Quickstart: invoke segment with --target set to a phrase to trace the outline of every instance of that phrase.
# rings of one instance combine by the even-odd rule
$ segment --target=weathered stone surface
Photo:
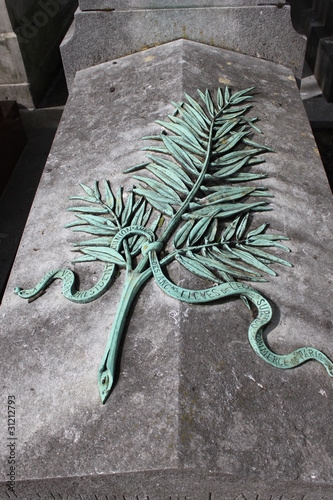
[[[12,31],[12,28],[10,20],[8,14],[5,2],[5,0],[0,0],[0,33],[7,33]]]
[[[295,32],[291,23],[289,7],[278,8],[274,5],[264,6],[245,6],[240,8],[228,7],[177,8],[83,12],[78,8],[75,17],[75,24],[66,37],[61,47],[62,55],[68,86],[71,87],[76,71],[104,62],[181,38],[231,50],[282,64],[291,68],[296,76],[300,77],[303,65],[306,41],[304,37]]]
[[[332,487],[324,484],[318,484],[315,488],[311,483],[289,482],[280,480],[278,484],[268,480],[245,481],[241,478],[213,471],[184,469],[182,470],[170,469],[95,476],[73,477],[64,483],[63,479],[57,478],[46,481],[36,480],[33,485],[29,482],[22,482],[23,499],[31,500],[42,499],[64,498],[68,500],[104,500],[105,498],[115,500],[229,500],[332,500]]]
[[[79,5],[81,10],[97,10],[120,9],[130,9],[155,8],[160,9],[174,7],[174,8],[195,7],[234,7],[254,5],[267,5],[267,0],[79,0]],[[269,5],[278,5],[281,7],[286,3],[285,0],[272,0]]]
[[[141,136],[160,131],[154,120],[163,118],[171,111],[170,100],[182,100],[184,90],[195,97],[196,89],[228,84],[235,91],[254,85],[257,91],[251,116],[260,115],[261,141],[276,150],[259,169],[272,176],[260,183],[272,190],[274,211],[255,215],[257,222],[268,221],[274,231],[289,234],[293,269],[278,268],[279,276],[258,287],[273,303],[274,316],[268,339],[273,350],[285,353],[303,345],[313,345],[332,355],[332,221],[332,197],[291,70],[269,62],[188,41],[182,40],[78,72],[31,212],[1,310],[1,360],[2,400],[6,405],[8,394],[17,396],[17,495],[23,499],[53,498],[139,498],[242,499],[293,498],[299,500],[330,500],[333,484],[333,440],[331,430],[332,381],[322,367],[313,362],[291,371],[280,371],[263,362],[252,351],[246,338],[251,315],[240,300],[201,306],[181,304],[162,294],[152,279],[143,290],[133,312],[123,344],[117,384],[106,405],[101,406],[97,386],[97,372],[122,288],[121,277],[99,301],[84,305],[71,304],[61,296],[61,284],[53,284],[44,296],[29,304],[11,293],[14,286],[32,286],[49,269],[68,266],[72,257],[69,245],[78,239],[62,226],[73,219],[67,211],[68,196],[80,193],[79,182],[91,185],[94,179],[110,179],[113,186],[131,186],[130,176],[122,175],[122,170],[143,160]],[[82,289],[97,281],[100,271],[95,264],[74,265],[80,275]],[[1,497],[6,498],[7,451],[1,447]],[[7,443],[7,423],[3,412],[0,440]]]

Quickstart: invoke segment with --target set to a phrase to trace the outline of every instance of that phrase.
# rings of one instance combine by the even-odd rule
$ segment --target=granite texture
[[[5,5],[5,0],[0,0],[0,21],[1,19],[0,28],[0,33],[8,33],[12,31],[12,27],[7,10],[6,3]]]
[[[22,500],[137,500],[332,500],[332,486],[323,484],[313,485],[299,481],[295,482],[288,482],[281,480],[277,483],[269,480],[262,481],[245,479],[218,472],[207,471],[200,469],[193,470],[185,469],[181,470],[171,469],[167,470],[159,470],[95,476],[72,477],[65,481],[60,478],[50,479],[46,481],[37,480],[33,482],[23,481],[20,485],[20,490],[24,492]],[[6,500],[15,497],[5,496]]]
[[[237,8],[231,7],[176,8],[104,11],[93,11],[83,12],[78,8],[75,17],[73,26],[62,43],[61,51],[68,87],[71,88],[76,71],[169,42],[182,38],[242,53],[275,62],[291,68],[297,77],[301,76],[304,59],[306,39],[294,31],[291,23],[289,6],[279,8],[273,5],[257,6],[247,6]]]
[[[280,8],[286,3],[285,0],[272,0],[268,2],[267,0],[79,0],[79,5],[81,10],[93,10],[134,9],[151,8],[158,9],[163,8],[206,7],[235,7],[253,5],[279,5]]]
[[[261,168],[271,176],[260,183],[272,190],[274,211],[256,215],[257,222],[269,221],[273,231],[289,234],[290,260],[295,267],[277,269],[279,276],[256,287],[271,300],[274,316],[267,333],[271,348],[283,354],[303,345],[312,345],[333,356],[331,299],[333,278],[331,259],[333,244],[332,197],[291,69],[276,64],[189,41],[181,40],[78,72],[24,233],[1,309],[1,400],[5,406],[9,395],[15,395],[17,403],[17,496],[25,500],[55,498],[96,499],[161,499],[268,500],[331,500],[333,488],[333,440],[331,430],[332,382],[323,367],[313,361],[291,371],[280,371],[263,362],[253,353],[246,337],[251,315],[240,300],[197,306],[180,303],[163,294],[152,279],[144,287],[133,310],[123,342],[117,383],[106,405],[101,406],[97,383],[97,372],[122,289],[123,275],[99,301],[79,306],[63,299],[60,283],[54,283],[41,298],[29,304],[11,293],[14,286],[31,287],[49,269],[71,266],[70,244],[78,238],[63,225],[74,219],[66,211],[69,195],[80,194],[79,182],[91,185],[95,179],[109,178],[113,186],[132,186],[130,178],[121,171],[144,160],[141,137],[161,130],[154,122],[171,112],[170,100],[182,100],[184,91],[195,97],[197,90],[228,84],[235,91],[255,85],[257,91],[251,116],[260,115],[261,141],[275,149]],[[83,289],[97,281],[101,268],[94,264],[75,264]],[[0,498],[6,498],[7,450],[1,447]],[[169,272],[184,285],[201,286],[195,278],[189,279],[175,265]],[[7,442],[7,415],[2,411],[0,442]]]

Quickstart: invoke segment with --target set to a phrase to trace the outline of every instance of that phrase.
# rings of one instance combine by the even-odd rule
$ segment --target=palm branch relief
[[[263,329],[270,321],[272,312],[269,301],[248,283],[266,281],[265,275],[276,276],[272,264],[291,266],[290,262],[271,252],[276,249],[290,252],[282,242],[288,237],[267,232],[267,223],[251,229],[254,212],[271,210],[267,200],[270,196],[266,188],[258,186],[256,182],[267,175],[251,171],[251,166],[265,162],[264,155],[272,150],[253,141],[251,135],[260,131],[255,124],[258,118],[249,118],[246,113],[251,106],[251,88],[231,94],[227,87],[223,90],[219,87],[214,100],[208,90],[199,93],[201,104],[187,94],[185,102],[172,103],[175,109],[166,121],[156,121],[162,128],[161,134],[142,138],[152,145],[143,148],[147,161],[124,171],[131,174],[136,183],[126,197],[121,186],[115,194],[107,180],[102,187],[96,180],[93,187],[81,184],[84,194],[70,198],[83,204],[68,209],[76,215],[76,220],[66,226],[77,232],[87,233],[89,238],[74,244],[74,250],[80,255],[73,262],[103,261],[105,265],[101,278],[91,289],[83,291],[76,290],[74,273],[68,269],[51,270],[33,289],[14,289],[23,298],[34,299],[56,278],[63,279],[63,295],[72,302],[85,303],[98,299],[110,287],[120,268],[126,271],[125,284],[98,374],[98,382],[102,403],[106,401],[112,389],[118,347],[132,303],[144,284],[152,277],[164,292],[176,299],[190,303],[210,302],[224,297],[240,296],[247,307],[256,309],[255,316],[249,327],[248,338],[253,349],[263,360],[276,367],[286,369],[294,367],[310,359],[315,359],[324,365],[329,375],[333,377],[333,364],[325,354],[313,348],[302,347],[285,356],[272,353],[263,338]],[[214,284],[210,287],[198,290],[184,289],[172,282],[165,274],[166,266],[175,260],[189,272]]]

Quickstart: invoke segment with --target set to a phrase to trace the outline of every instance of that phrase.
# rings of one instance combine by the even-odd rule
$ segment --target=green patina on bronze
[[[106,265],[98,283],[88,290],[78,291],[75,286],[75,275],[70,269],[56,269],[50,272],[32,289],[15,288],[15,292],[22,298],[35,299],[55,279],[63,279],[63,295],[72,302],[87,303],[100,297],[111,285],[118,268],[126,268],[125,284],[98,374],[98,384],[103,404],[110,394],[113,384],[118,347],[132,303],[142,287],[152,276],[163,291],[175,299],[195,304],[211,302],[225,297],[240,296],[249,309],[251,302],[258,313],[249,326],[248,337],[253,350],[264,360],[277,368],[290,369],[310,359],[316,360],[324,365],[329,375],[333,377],[333,364],[326,355],[314,348],[302,347],[285,356],[272,353],[263,338],[263,328],[271,321],[272,311],[269,301],[256,290],[243,282],[267,281],[262,274],[277,275],[270,266],[275,263],[291,266],[289,262],[266,250],[271,247],[289,251],[281,242],[286,236],[266,233],[267,223],[250,230],[250,217],[253,212],[271,210],[267,201],[257,199],[270,196],[265,188],[248,184],[267,175],[249,171],[251,166],[265,162],[261,155],[272,150],[249,139],[251,133],[260,131],[254,123],[258,119],[246,117],[252,88],[231,94],[226,86],[224,92],[219,88],[214,101],[209,91],[199,93],[203,106],[186,94],[187,102],[173,103],[175,111],[166,122],[156,121],[162,128],[161,135],[142,138],[158,144],[143,148],[148,160],[129,169],[125,173],[144,171],[149,175],[133,174],[138,183],[128,195],[125,203],[121,186],[115,197],[109,184],[105,181],[103,200],[97,180],[93,188],[81,184],[85,195],[71,197],[86,204],[69,208],[76,214],[77,220],[66,227],[96,236],[76,244],[74,249],[82,254],[74,262],[102,261]],[[212,281],[215,286],[198,290],[184,289],[169,280],[162,270],[175,259],[194,275]]]

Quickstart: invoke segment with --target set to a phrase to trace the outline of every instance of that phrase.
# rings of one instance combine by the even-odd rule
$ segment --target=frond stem
[[[127,239],[123,240],[123,246],[125,254],[126,264],[126,268],[128,272],[132,271],[132,259],[128,244]]]
[[[102,201],[104,200],[99,199],[98,201],[104,208],[108,210],[109,213],[115,221],[118,227],[118,231],[119,230],[122,228],[116,215],[113,211],[107,204]]]
[[[204,164],[200,174],[192,189],[177,212],[172,218],[168,226],[164,232],[159,239],[160,242],[165,243],[169,238],[176,228],[183,214],[184,214],[193,198],[194,198],[197,192],[200,188],[208,169],[210,163],[213,141],[212,142],[214,124],[216,117],[211,122],[209,134],[208,147]]]

